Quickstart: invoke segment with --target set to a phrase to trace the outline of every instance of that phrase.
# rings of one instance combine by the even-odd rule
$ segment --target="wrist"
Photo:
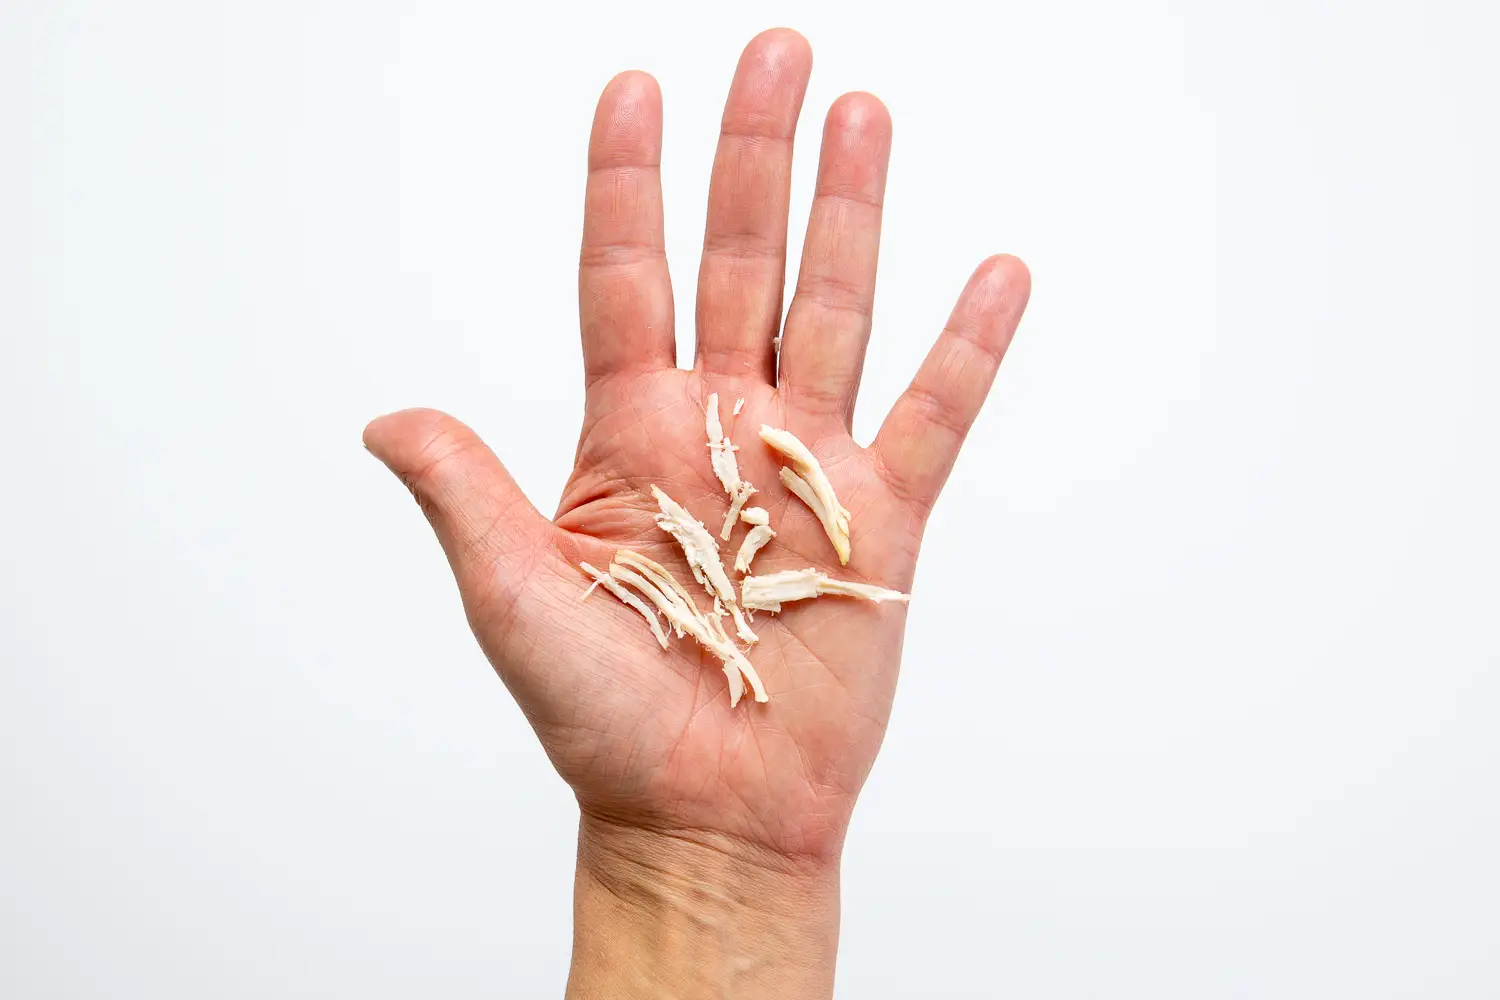
[[[831,996],[839,925],[838,860],[796,860],[734,839],[701,832],[659,831],[621,825],[586,814],[581,818],[575,896],[573,961],[567,991],[568,1000],[624,1000],[714,996],[792,1000],[824,1000]]]

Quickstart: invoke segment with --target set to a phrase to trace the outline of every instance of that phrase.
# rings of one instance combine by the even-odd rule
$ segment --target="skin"
[[[575,467],[550,522],[529,503],[490,449],[456,419],[433,410],[406,410],[377,419],[365,430],[365,443],[413,492],[450,560],[474,634],[578,800],[581,812],[572,996],[829,996],[836,948],[838,859],[853,806],[884,736],[897,678],[906,607],[824,598],[753,620],[761,641],[748,652],[772,699],[730,708],[720,662],[685,638],[663,653],[637,614],[600,591],[583,602],[582,560],[606,568],[616,548],[631,547],[668,566],[695,596],[702,593],[670,538],[654,525],[653,482],[717,533],[729,503],[710,467],[704,427],[704,400],[715,390],[741,469],[778,533],[754,563],[757,573],[814,566],[840,577],[910,591],[925,521],[996,373],[1029,296],[1029,275],[1018,259],[997,255],[978,265],[916,377],[868,448],[851,439],[851,420],[870,328],[891,122],[881,101],[864,92],[842,95],[827,113],[813,205],[791,307],[781,330],[793,137],[812,62],[803,37],[779,28],[750,41],[733,77],[713,166],[696,310],[696,357],[690,370],[676,368],[672,296],[664,250],[660,183],[661,94],[650,75],[628,71],[610,81],[599,100],[589,146],[579,293],[587,397]],[[842,568],[814,515],[778,483],[779,460],[755,435],[762,422],[790,430],[814,451],[851,518],[852,558]],[[741,526],[721,550],[727,567],[746,529]],[[779,368],[772,338],[784,336]]]

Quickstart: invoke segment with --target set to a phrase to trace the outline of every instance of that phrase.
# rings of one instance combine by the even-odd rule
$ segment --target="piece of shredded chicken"
[[[849,596],[878,603],[887,601],[908,602],[910,595],[866,584],[834,579],[814,568],[790,570],[760,576],[750,576],[741,581],[741,596],[743,607],[752,610],[762,610],[774,613],[779,612],[783,603],[815,598],[826,595]]]
[[[626,567],[614,561],[610,567],[610,574],[615,580],[633,587],[648,598],[658,608],[680,638],[693,629],[698,613],[692,605],[682,604],[670,588],[663,589],[658,582],[637,571]]]
[[[595,587],[601,586],[629,607],[637,611],[646,620],[659,644],[664,649],[669,648],[669,641],[655,613],[637,596],[629,591],[607,573],[599,570],[586,562],[582,562],[579,567],[594,579],[594,583],[583,596],[587,597]]]
[[[637,569],[648,577],[668,595],[696,614],[695,602],[687,591],[667,569],[648,557],[629,549],[619,549],[613,562]]]
[[[732,409],[732,416],[737,417],[741,412],[745,403],[744,397],[741,397],[736,399]]]
[[[777,534],[769,527],[769,513],[762,508],[752,507],[741,511],[740,520],[751,526],[743,540],[735,558],[734,568],[736,572],[743,574],[749,573],[751,562],[760,549]]]
[[[754,485],[740,478],[735,453],[738,449],[725,434],[719,414],[718,393],[711,393],[706,401],[705,422],[712,467],[731,502],[719,537],[726,542],[730,539],[733,527],[744,504],[756,491]],[[743,403],[742,399],[735,404],[735,414]]]
[[[661,511],[655,519],[658,526],[672,536],[682,549],[696,580],[706,588],[711,596],[722,603],[734,620],[737,636],[746,643],[755,643],[758,638],[743,614],[735,589],[724,568],[718,553],[718,543],[701,522],[697,521],[690,513],[653,483],[651,489]]]
[[[790,465],[781,467],[780,476],[783,483],[811,509],[820,521],[838,556],[841,565],[847,565],[850,555],[849,512],[840,505],[832,487],[816,459],[805,445],[788,431],[762,425],[758,434],[764,442],[787,459]]]
[[[688,635],[720,659],[728,685],[732,708],[741,699],[748,681],[755,700],[762,703],[769,699],[764,686],[753,666],[724,630],[721,612],[701,613],[688,593],[670,572],[649,558],[627,549],[619,549],[606,575],[585,563],[580,566],[600,585],[648,619],[659,641],[666,649],[666,638],[655,615],[628,587],[644,596],[668,622],[679,637]]]

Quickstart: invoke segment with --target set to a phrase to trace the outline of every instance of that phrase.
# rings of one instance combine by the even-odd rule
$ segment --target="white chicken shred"
[[[738,416],[744,407],[745,401],[743,397],[737,398],[732,409],[732,416]]]
[[[646,620],[659,644],[664,649],[669,648],[669,641],[655,613],[637,596],[629,591],[609,575],[599,570],[586,562],[581,562],[580,567],[595,580],[585,597],[597,586],[601,586],[629,607],[637,611]]]
[[[706,614],[699,612],[693,599],[670,572],[649,558],[627,549],[617,551],[606,575],[585,563],[580,565],[594,580],[625,603],[639,611],[653,624],[653,631],[666,648],[666,639],[655,616],[636,595],[626,588],[631,587],[646,597],[667,620],[678,636],[688,635],[721,660],[728,685],[732,708],[742,697],[748,681],[755,701],[766,702],[768,696],[758,673],[723,629],[722,612]]]
[[[724,433],[719,413],[718,393],[711,393],[706,401],[705,422],[712,467],[723,488],[730,498],[731,504],[721,530],[720,538],[725,541],[729,540],[740,510],[748,499],[756,490],[752,484],[740,478],[735,453],[738,449]],[[743,403],[742,398],[736,403],[735,414]]]
[[[653,560],[632,550],[619,549],[613,562],[637,569],[646,576],[674,601],[678,601],[696,614],[696,607],[691,596],[669,571]]]
[[[791,570],[760,576],[748,576],[741,583],[741,598],[745,609],[779,612],[783,603],[815,598],[826,595],[849,596],[878,603],[888,601],[907,603],[910,595],[866,584],[834,579],[814,568]]]
[[[779,471],[783,483],[809,507],[819,519],[838,556],[841,565],[847,565],[850,556],[849,511],[840,505],[831,485],[811,451],[790,432],[762,424],[759,435],[764,442],[788,460],[790,464]]]
[[[660,610],[679,638],[687,634],[697,614],[696,610],[685,607],[678,602],[676,595],[662,589],[654,582],[641,574],[622,565],[618,561],[610,565],[610,576],[619,582],[634,587],[648,598]]]
[[[774,537],[776,533],[769,525],[769,513],[762,508],[754,507],[743,510],[740,515],[740,520],[751,526],[742,542],[735,559],[734,568],[736,572],[743,574],[749,573],[751,562],[760,549]]]
[[[734,566],[735,571],[741,574],[746,574],[750,572],[751,562],[755,556],[776,534],[768,525],[758,525],[751,528],[746,534],[736,555]]]
[[[685,509],[653,483],[651,489],[660,509],[655,519],[658,526],[672,536],[682,549],[696,580],[706,588],[711,596],[722,602],[734,619],[737,636],[747,644],[759,641],[742,612],[734,587],[725,570],[718,554],[718,544],[708,530]]]

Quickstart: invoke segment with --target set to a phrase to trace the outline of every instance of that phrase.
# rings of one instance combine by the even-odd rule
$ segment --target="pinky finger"
[[[900,397],[885,420],[872,447],[893,490],[925,509],[931,508],[949,474],[968,431],[979,412],[1025,308],[1030,292],[1030,274],[1019,259],[1003,255],[986,259],[971,276],[942,334],[929,352],[909,388]]]

